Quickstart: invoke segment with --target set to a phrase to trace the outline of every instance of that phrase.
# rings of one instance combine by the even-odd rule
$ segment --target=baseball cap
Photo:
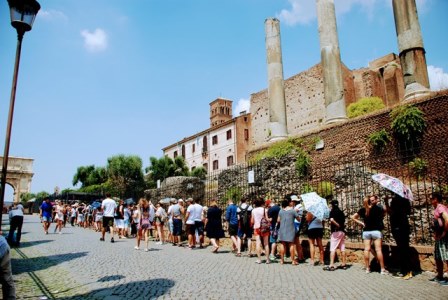
[[[266,207],[267,206],[270,206],[271,202],[270,198],[269,200],[268,198],[265,202]]]
[[[297,202],[301,201],[297,195],[292,195],[290,197],[292,202],[293,201],[297,201]]]
[[[188,198],[184,201],[188,202],[192,202],[194,200],[192,198]]]

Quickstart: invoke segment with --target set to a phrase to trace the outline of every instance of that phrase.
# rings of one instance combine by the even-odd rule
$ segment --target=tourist
[[[73,205],[71,206],[70,217],[70,223],[72,227],[76,225],[77,214],[77,210],[75,205]]]
[[[77,211],[77,223],[79,227],[84,227],[84,220],[85,222],[84,214],[85,208],[83,203],[80,203],[82,204],[78,206]]]
[[[322,242],[323,234],[323,226],[324,228],[323,220],[319,219],[310,212],[308,211],[306,215],[306,220],[308,224],[308,236],[310,251],[310,264],[315,266],[320,265],[324,265],[324,250]],[[315,261],[315,245],[317,245],[319,252],[319,261]]]
[[[174,243],[173,232],[173,223],[172,208],[177,202],[178,201],[174,198],[173,197],[170,201],[170,203],[167,210],[168,220],[168,239],[167,237],[168,242],[173,244]]]
[[[159,241],[155,244],[163,245],[165,241],[164,232],[164,227],[165,221],[167,218],[167,213],[159,201],[156,206],[155,219],[155,223],[159,238]]]
[[[95,209],[94,219],[95,217],[95,221],[96,227],[95,225],[96,232],[100,232],[102,230],[103,216],[103,211],[101,207],[101,206]]]
[[[267,213],[270,223],[271,221],[270,236],[270,240],[269,240],[271,248],[270,253],[269,259],[272,261],[276,259],[276,256],[275,256],[277,248],[278,232],[277,222],[279,213],[281,209],[279,205],[277,205],[275,200],[273,199],[271,200],[266,200],[266,206],[268,209]]]
[[[287,195],[289,196],[285,197],[294,203],[294,210],[298,213],[299,219],[295,218],[294,220],[295,230],[295,245],[297,256],[298,262],[301,263],[305,261],[302,246],[300,240],[300,233],[302,226],[303,226],[302,221],[304,210],[304,208],[302,204],[302,201],[297,195],[293,194],[291,195]]]
[[[196,230],[195,225],[195,220],[196,216],[195,212],[195,208],[192,197],[185,200],[187,201],[186,202],[187,208],[185,217],[186,221],[185,221],[187,236],[188,234],[188,248],[191,249],[195,248],[195,234]]]
[[[117,209],[117,205],[115,201],[116,200],[110,199],[111,195],[110,193],[106,193],[106,198],[102,201],[101,206],[101,207],[103,211],[103,226],[102,228],[100,241],[104,241],[105,239],[105,234],[106,230],[109,230],[111,237],[111,243],[114,243],[114,228],[113,230],[114,222],[114,217]]]
[[[14,203],[12,208],[9,212],[9,216],[10,226],[9,233],[7,239],[9,245],[19,247],[20,245],[21,235],[23,223],[24,215],[24,211],[23,206],[19,203]],[[14,234],[17,229],[17,232],[14,239]]]
[[[207,213],[205,221],[205,229],[207,237],[209,238],[212,245],[213,246],[212,253],[217,253],[220,247],[219,240],[224,237],[224,232],[222,226],[222,210],[218,206],[216,200],[212,200],[208,209],[207,208]]]
[[[182,225],[183,224],[182,217],[184,213],[183,199],[179,199],[178,201],[174,201],[174,203],[172,207],[171,208],[170,213],[173,220],[173,246],[179,245],[177,246],[182,247],[181,243]]]
[[[392,198],[387,198],[385,202],[386,210],[390,217],[390,226],[392,235],[397,245],[398,255],[398,259],[400,267],[400,273],[397,277],[407,280],[413,277],[412,270],[412,265],[410,253],[410,230],[409,217],[411,210],[410,200],[404,198],[394,193],[393,192]]]
[[[52,218],[53,206],[50,201],[49,197],[45,197],[44,200],[44,201],[40,207],[40,217],[43,224],[44,233],[47,234],[51,223],[52,222]]]
[[[124,220],[124,202],[123,200],[119,200],[119,204],[114,217],[115,225],[118,230],[118,237],[119,239],[124,238],[124,231],[125,227]]]
[[[434,258],[436,262],[437,275],[430,280],[446,286],[448,285],[448,280],[443,278],[443,267],[444,261],[448,267],[448,208],[442,204],[442,195],[437,192],[432,194],[431,199],[431,203],[434,209],[433,214],[433,227],[435,243],[434,252]]]
[[[203,249],[204,237],[204,223],[205,219],[203,206],[198,203],[193,199],[194,210],[195,212],[194,218],[195,224],[195,232],[199,238],[198,243],[199,241],[199,248]]]
[[[131,237],[135,238],[137,236],[139,221],[139,209],[137,205],[133,205],[132,208],[131,227]]]
[[[339,204],[337,200],[332,200],[330,203],[332,207],[329,217],[331,234],[330,241],[330,265],[323,268],[328,271],[334,271],[335,269],[334,263],[337,249],[340,249],[341,253],[341,257],[342,263],[340,266],[341,269],[346,270],[347,268],[346,264],[345,243],[345,216],[341,209],[339,208]]]
[[[243,248],[243,245],[246,245],[248,252],[248,257],[253,257],[256,255],[252,253],[252,245],[253,227],[253,223],[251,223],[251,216],[253,208],[250,204],[246,203],[247,202],[246,198],[242,198],[240,204],[237,209],[239,223],[238,234],[238,242],[241,248]]]
[[[14,279],[12,275],[11,263],[10,252],[10,248],[6,240],[3,236],[0,230],[0,282],[2,286],[2,299],[16,299],[16,295]]]
[[[231,239],[233,251],[236,252],[236,256],[241,257],[241,242],[239,238],[238,237],[239,217],[238,219],[237,207],[231,198],[229,198],[228,201],[228,205],[226,209],[225,220],[227,221],[228,225],[228,233]]]
[[[388,271],[385,269],[384,260],[382,252],[382,235],[384,211],[381,207],[377,205],[377,201],[378,197],[375,195],[363,198],[363,207],[351,217],[355,222],[361,225],[363,229],[362,236],[364,244],[364,260],[366,273],[370,273],[370,258],[371,244],[373,241],[376,253],[376,257],[380,265],[381,270],[380,275],[389,275]]]
[[[151,229],[155,214],[153,207],[145,198],[141,198],[138,205],[139,215],[139,221],[138,230],[135,249],[139,251],[140,242],[143,237],[145,241],[145,251],[148,251],[149,239],[149,230]]]
[[[280,263],[284,264],[285,253],[287,249],[289,249],[291,261],[294,266],[298,264],[295,260],[295,229],[294,220],[299,219],[299,215],[294,209],[294,203],[286,199],[281,202],[282,209],[279,212],[277,221],[278,233],[278,240],[282,245],[280,253]]]
[[[262,243],[264,246],[264,250],[267,256],[266,263],[267,264],[271,263],[270,262],[268,254],[269,252],[269,235],[270,235],[269,231],[265,232],[261,232],[261,224],[262,218],[268,219],[267,215],[267,211],[264,206],[264,199],[257,199],[254,203],[255,207],[252,211],[251,216],[251,224],[253,224],[255,240],[256,240],[256,251],[258,259],[256,261],[257,264],[261,264]]]
[[[62,205],[60,200],[56,200],[55,203],[54,209],[55,213],[55,217],[56,225],[54,231],[54,233],[56,233],[58,228],[59,228],[59,234],[62,234],[62,231],[61,233],[64,217],[65,212],[64,210],[64,206]]]

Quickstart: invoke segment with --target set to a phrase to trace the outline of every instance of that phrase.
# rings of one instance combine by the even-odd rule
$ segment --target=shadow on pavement
[[[49,242],[53,242],[53,240],[40,240],[36,241],[32,241],[22,242],[20,244],[20,248],[22,248],[34,246],[41,244],[47,243]]]
[[[79,294],[72,297],[64,297],[64,299],[82,299],[86,298],[101,299],[151,299],[163,296],[165,294],[173,287],[175,283],[173,280],[160,278],[155,278],[157,279],[153,279],[142,281],[137,281],[123,284],[115,285],[114,287],[98,289],[84,294]]]
[[[57,265],[60,263],[75,259],[86,256],[89,252],[82,252],[62,254],[29,258],[19,249],[17,248],[14,250],[22,257],[19,259],[11,258],[12,270],[13,275],[17,275],[26,272],[28,273],[46,269],[53,266]]]
[[[123,279],[126,277],[122,275],[113,275],[111,276],[106,276],[99,279],[98,278],[98,282],[104,282],[118,280]]]

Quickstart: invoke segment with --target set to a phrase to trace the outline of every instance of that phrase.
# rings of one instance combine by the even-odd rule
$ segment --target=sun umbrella
[[[135,204],[135,202],[133,198],[129,198],[124,201],[124,202],[126,205],[130,205]]]
[[[303,201],[306,210],[311,213],[318,219],[323,220],[324,218],[328,218],[330,210],[329,211],[328,205],[326,199],[325,199],[321,197],[316,193],[315,192],[311,192],[311,193],[302,194],[301,197]]]
[[[166,197],[168,198],[165,198],[159,201],[160,204],[170,204],[172,198]]]
[[[381,186],[394,193],[398,195],[411,201],[413,201],[413,196],[412,192],[409,187],[402,182],[402,181],[397,178],[381,173],[376,174],[372,175],[372,179],[376,182],[378,182]]]
[[[95,201],[90,205],[94,208],[97,208],[101,207],[101,202]]]

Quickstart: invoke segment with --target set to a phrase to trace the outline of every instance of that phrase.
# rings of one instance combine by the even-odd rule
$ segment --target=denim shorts
[[[363,231],[362,236],[363,240],[373,240],[380,239],[382,238],[382,234],[381,231],[377,230],[374,230],[370,231]]]
[[[47,222],[51,223],[52,222],[52,218],[51,217],[47,217],[43,216],[42,219],[43,222]]]

